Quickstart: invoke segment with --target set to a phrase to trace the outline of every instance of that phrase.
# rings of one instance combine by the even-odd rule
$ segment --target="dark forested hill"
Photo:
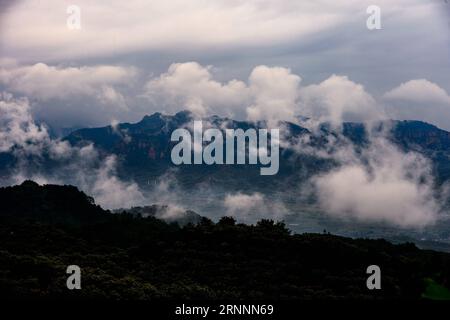
[[[382,240],[349,239],[328,234],[312,234],[292,235],[283,224],[263,219],[255,225],[238,224],[231,218],[222,218],[217,224],[203,217],[197,225],[188,224],[184,227],[166,223],[151,216],[145,217],[128,214],[113,214],[96,206],[91,198],[71,186],[38,186],[30,181],[18,186],[0,189],[0,296],[10,298],[64,298],[149,299],[167,298],[194,299],[371,299],[394,298],[420,299],[424,297],[445,298],[450,286],[450,254],[419,250],[412,244],[394,245]],[[374,264],[380,266],[382,274],[382,290],[371,291],[366,288],[367,267]],[[79,265],[82,273],[82,289],[71,291],[66,288],[67,265]]]

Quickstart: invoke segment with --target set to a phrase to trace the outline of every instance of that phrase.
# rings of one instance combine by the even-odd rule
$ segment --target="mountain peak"
[[[150,115],[146,115],[142,118],[141,122],[144,121],[146,121],[156,119],[160,119],[162,117],[162,113],[160,112],[156,112]]]
[[[178,112],[173,115],[170,115],[164,114],[160,112],[156,112],[150,115],[145,115],[141,120],[139,123],[153,122],[164,121],[172,118],[178,120],[185,120],[187,121],[191,119],[193,114],[191,111],[185,110],[183,110]]]
[[[187,122],[193,118],[193,114],[191,111],[187,110],[184,110],[177,112],[174,116],[175,119],[180,122]]]
[[[39,184],[31,180],[25,180],[25,182],[24,180],[20,186],[24,188],[38,188],[39,186]]]

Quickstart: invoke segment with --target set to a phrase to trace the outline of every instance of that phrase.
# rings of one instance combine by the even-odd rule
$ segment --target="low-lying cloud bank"
[[[260,219],[265,219],[282,220],[285,215],[289,213],[289,212],[281,201],[274,201],[273,199],[269,199],[263,194],[257,192],[249,194],[239,193],[231,193],[226,195],[223,204],[226,211],[226,215],[234,217],[241,221],[248,222],[253,222]]]
[[[438,218],[441,208],[434,195],[430,163],[425,158],[416,153],[403,153],[385,139],[378,137],[373,139],[369,148],[365,150],[360,158],[355,157],[350,161],[343,159],[341,166],[337,169],[313,179],[313,183],[317,190],[317,194],[320,204],[326,212],[334,216],[355,218],[361,221],[370,222],[384,222],[404,227],[419,227],[433,224]]]

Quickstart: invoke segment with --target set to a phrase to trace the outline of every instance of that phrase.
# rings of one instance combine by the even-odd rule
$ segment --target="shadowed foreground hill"
[[[164,298],[180,299],[313,299],[317,298],[358,299],[402,298],[419,299],[423,297],[444,298],[450,286],[450,254],[419,250],[413,244],[393,245],[383,240],[356,240],[325,234],[292,235],[283,224],[264,220],[253,226],[238,224],[231,218],[223,218],[216,224],[204,217],[199,224],[180,227],[176,224],[168,224],[153,217],[143,217],[127,214],[113,214],[96,206],[91,198],[71,186],[39,186],[29,181],[20,186],[0,188],[0,296],[10,298],[62,298],[153,299]],[[69,291],[66,287],[66,267],[74,264],[80,266],[82,271],[82,290]],[[371,291],[366,288],[366,268],[373,264],[380,265],[382,273],[382,290]]]

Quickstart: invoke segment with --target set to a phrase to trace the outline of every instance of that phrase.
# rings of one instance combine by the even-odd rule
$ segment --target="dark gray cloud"
[[[8,13],[8,10],[16,4],[20,2],[20,0],[0,0],[0,15],[3,15]]]

